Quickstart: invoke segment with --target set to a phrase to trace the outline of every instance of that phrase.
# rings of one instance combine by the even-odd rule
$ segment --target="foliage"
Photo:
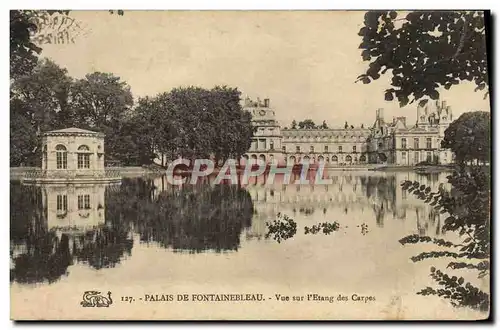
[[[490,113],[483,111],[477,111],[473,112],[467,112],[461,115],[457,120],[453,121],[445,131],[445,136],[441,143],[441,148],[449,148],[455,154],[457,163],[462,163],[469,161],[476,160],[486,162],[490,162],[490,139],[491,135],[490,128]]]
[[[41,158],[38,148],[40,141],[39,132],[63,127],[70,123],[70,111],[68,106],[69,98],[69,89],[73,80],[67,74],[66,70],[61,68],[49,60],[41,60],[27,75],[19,75],[11,83],[10,101],[11,127],[11,165],[17,165],[23,163],[33,165],[39,163]]]
[[[145,139],[144,144],[149,143],[149,150],[166,156],[170,161],[180,156],[190,159],[212,157],[218,162],[233,158],[238,159],[249,149],[254,130],[251,121],[251,116],[249,112],[242,109],[240,102],[240,92],[235,88],[217,86],[210,90],[198,87],[178,88],[166,93],[162,93],[152,98],[148,97],[139,99],[134,118],[134,122],[139,124],[139,130],[143,132],[140,139]]]
[[[299,129],[314,129],[316,128],[316,124],[310,119],[306,119],[304,120],[299,122],[298,125]]]
[[[78,126],[101,130],[113,126],[118,122],[122,120],[126,112],[130,110],[133,104],[133,98],[129,86],[118,77],[110,73],[94,72],[85,76],[85,78],[77,80],[71,85],[72,105],[74,123]]]
[[[434,100],[439,99],[439,88],[449,89],[461,81],[471,81],[477,85],[476,90],[488,89],[485,25],[483,12],[473,11],[417,11],[406,13],[400,13],[393,11],[370,11],[365,14],[364,25],[357,34],[363,38],[360,47],[364,61],[370,61],[368,69],[357,78],[366,85],[386,73],[392,74],[391,87],[385,91],[385,100],[390,101],[396,98],[401,107],[427,96]]]
[[[420,291],[419,294],[424,295],[436,295],[450,300],[453,306],[457,307],[464,306],[468,306],[475,309],[486,311],[489,309],[489,295],[486,293],[473,286],[470,282],[464,283],[465,282],[463,277],[458,278],[454,276],[451,277],[433,267],[431,269],[431,277],[437,282],[445,288],[439,289],[435,289],[428,287]]]
[[[288,216],[278,212],[277,217],[272,223],[266,221],[266,224],[268,231],[265,236],[267,238],[271,237],[279,243],[283,240],[287,240],[295,235],[297,231],[297,223],[293,219],[288,217]]]
[[[289,128],[293,129],[297,129],[297,124],[296,120],[292,120],[291,127]]]
[[[307,234],[316,234],[320,232],[320,231],[324,233],[322,234],[328,235],[335,231],[337,231],[341,228],[338,222],[335,221],[331,223],[326,222],[317,224],[310,227],[304,227],[304,233]]]
[[[400,244],[432,243],[447,250],[424,252],[410,259],[415,262],[430,258],[451,258],[459,260],[448,263],[448,267],[454,269],[475,269],[479,271],[479,277],[483,277],[489,274],[490,238],[490,187],[489,176],[480,167],[473,167],[469,169],[462,167],[447,177],[451,187],[449,191],[441,185],[437,192],[432,192],[431,188],[414,181],[406,181],[402,183],[403,189],[407,190],[442,214],[449,214],[441,230],[457,232],[462,240],[459,244],[439,239],[416,235],[410,235],[400,240]],[[450,299],[454,305],[487,310],[489,305],[489,295],[474,287],[469,282],[463,287],[463,279],[449,276],[432,268],[431,276],[439,285],[444,286],[444,289],[425,288],[418,294],[427,295],[431,294]],[[476,259],[479,263],[466,262],[462,260]]]

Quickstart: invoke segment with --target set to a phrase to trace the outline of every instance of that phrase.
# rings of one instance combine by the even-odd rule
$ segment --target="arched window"
[[[77,163],[78,169],[86,168],[90,168],[90,151],[89,147],[85,145],[82,145],[78,147],[78,154]]]
[[[366,160],[366,156],[364,155],[362,155],[359,160],[361,161],[359,162],[365,162]]]
[[[347,155],[345,159],[347,163],[348,162],[352,162],[352,157],[349,155]]]
[[[336,163],[337,161],[338,163],[338,158],[335,154],[333,157],[332,155],[331,161]]]
[[[59,169],[67,169],[67,150],[65,146],[60,144],[55,147],[56,151],[56,168]]]

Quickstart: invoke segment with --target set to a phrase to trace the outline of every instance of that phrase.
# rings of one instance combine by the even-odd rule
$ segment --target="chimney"
[[[384,117],[383,114],[383,108],[379,108],[378,110],[377,108],[376,115],[376,119],[379,120],[383,121]]]
[[[264,107],[268,108],[270,105],[270,100],[271,99],[267,98],[265,99],[264,100]]]
[[[447,107],[447,102],[446,101],[442,101],[441,105],[441,109],[446,109]]]

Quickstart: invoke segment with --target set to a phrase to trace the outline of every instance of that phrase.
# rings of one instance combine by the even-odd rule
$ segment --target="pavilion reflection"
[[[113,226],[106,222],[105,195],[105,189],[113,187],[102,184],[71,184],[67,185],[51,184],[46,184],[38,186],[29,186],[11,183],[11,204],[16,205],[11,213],[11,281],[25,283],[54,282],[68,273],[68,267],[77,262],[84,263],[95,269],[115,267],[126,255],[130,255],[133,243],[129,233]]]

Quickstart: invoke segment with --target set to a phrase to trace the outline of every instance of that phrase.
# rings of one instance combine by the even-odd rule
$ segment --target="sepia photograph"
[[[486,10],[53,10],[14,9],[10,11],[10,187],[10,318],[15,321],[52,320],[219,321],[223,320],[390,321],[452,321],[485,320],[491,317],[491,122],[491,13]]]

